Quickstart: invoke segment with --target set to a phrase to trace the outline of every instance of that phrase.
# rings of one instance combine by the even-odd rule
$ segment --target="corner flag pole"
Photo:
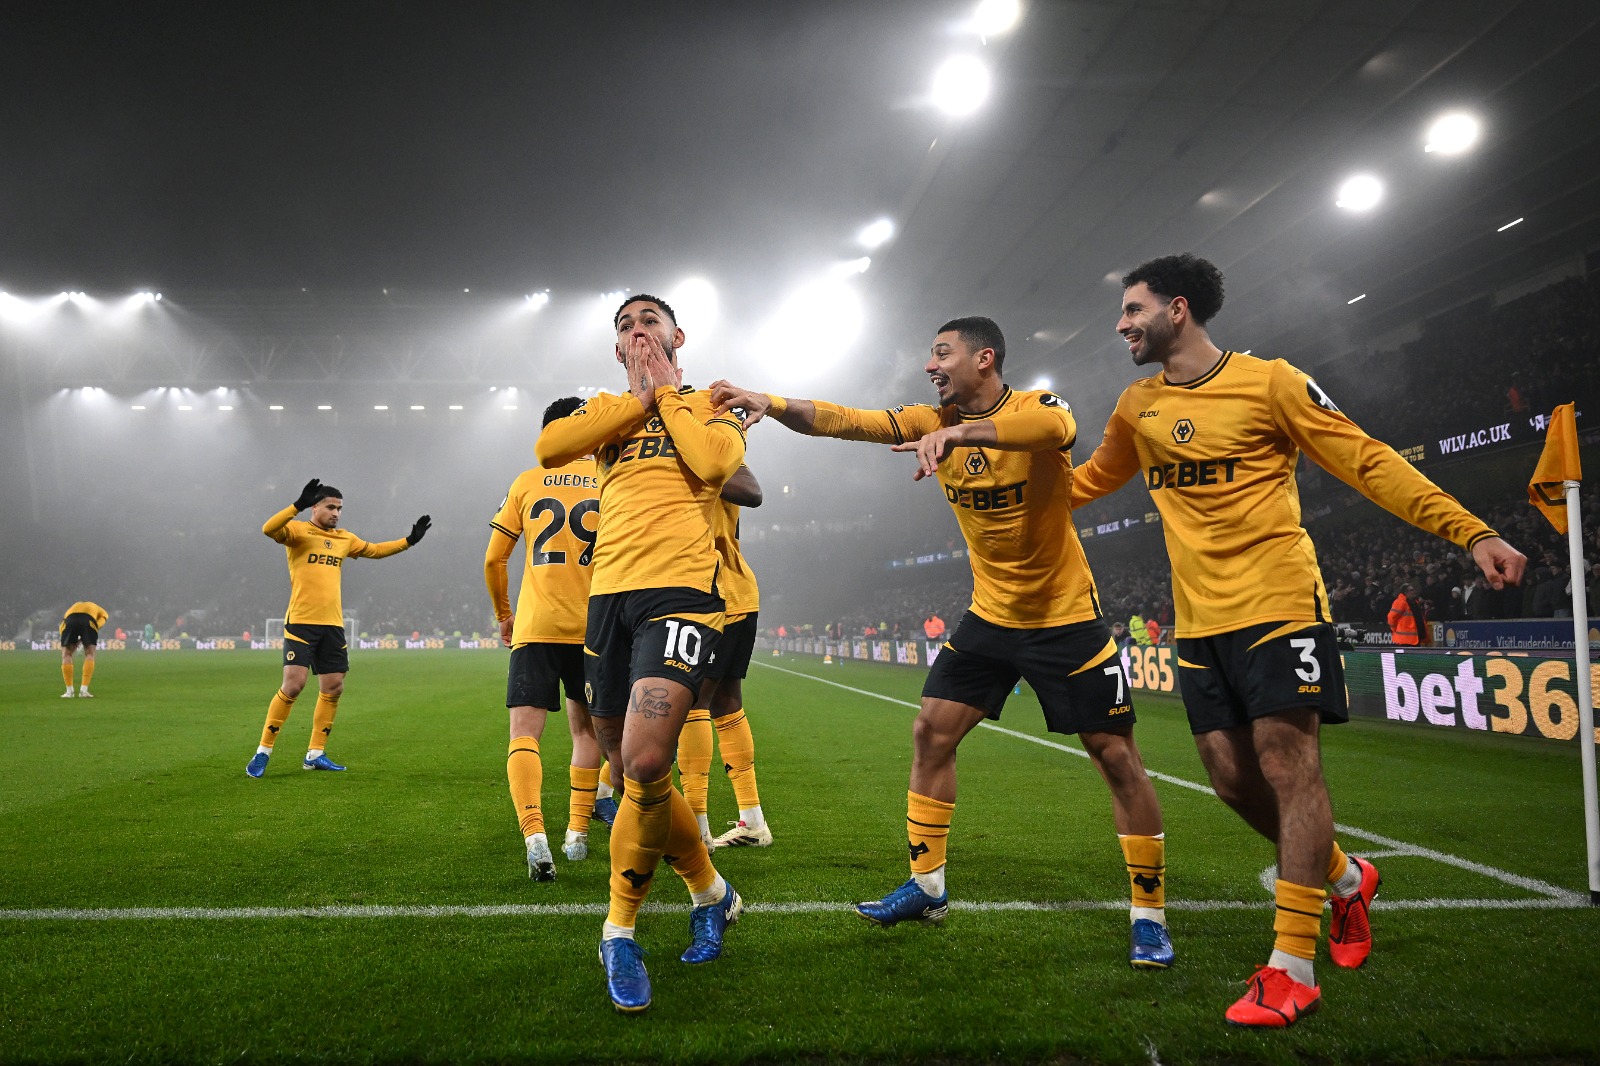
[[[1588,872],[1591,905],[1600,906],[1600,808],[1597,804],[1597,774],[1587,598],[1585,585],[1578,481],[1568,480],[1563,483],[1568,524],[1569,569],[1572,579],[1575,678],[1579,712],[1579,742],[1583,779]]]
[[[1568,539],[1573,608],[1575,687],[1578,699],[1579,727],[1578,735],[1583,783],[1588,875],[1591,905],[1600,906],[1600,804],[1597,799],[1596,746],[1590,656],[1589,629],[1579,496],[1581,469],[1574,403],[1558,405],[1549,418],[1544,446],[1528,489],[1528,500]]]

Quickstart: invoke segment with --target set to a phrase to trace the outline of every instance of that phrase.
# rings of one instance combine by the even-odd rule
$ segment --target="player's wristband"
[[[767,396],[770,405],[769,414],[775,417],[781,416],[787,411],[788,407],[787,401],[784,397],[769,393]]]

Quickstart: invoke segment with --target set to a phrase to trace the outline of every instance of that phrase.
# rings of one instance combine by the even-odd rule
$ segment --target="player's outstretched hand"
[[[917,440],[891,446],[891,450],[897,452],[916,452],[918,465],[913,481],[935,475],[940,461],[958,444],[963,443],[964,425],[943,427],[927,434]]]
[[[295,502],[297,512],[313,506],[316,501],[316,495],[322,484],[319,479],[313,478],[304,487]]]
[[[431,527],[431,517],[423,514],[414,524],[406,539],[409,546],[413,546],[419,542]]]
[[[1497,590],[1502,589],[1507,585],[1520,585],[1528,561],[1524,555],[1499,537],[1490,537],[1478,541],[1472,548],[1472,554],[1491,587]]]
[[[714,382],[711,387],[711,399],[717,406],[717,415],[734,410],[743,411],[742,425],[747,429],[763,419],[770,410],[771,402],[768,394],[739,387],[724,379]]]

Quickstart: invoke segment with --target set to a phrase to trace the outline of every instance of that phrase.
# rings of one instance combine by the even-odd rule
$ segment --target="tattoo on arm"
[[[664,686],[636,687],[631,695],[628,710],[629,715],[637,714],[650,719],[665,717],[671,713],[670,689]]]

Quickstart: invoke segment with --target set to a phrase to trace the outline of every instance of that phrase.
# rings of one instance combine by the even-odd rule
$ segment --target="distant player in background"
[[[285,616],[282,685],[270,702],[260,743],[245,772],[256,779],[264,775],[276,738],[313,670],[318,675],[319,688],[309,749],[301,765],[308,770],[341,771],[346,768],[331,761],[325,753],[348,668],[347,636],[343,626],[341,579],[342,563],[348,558],[384,558],[409,549],[421,540],[432,523],[427,514],[419,518],[406,538],[372,544],[338,527],[343,505],[342,492],[313,478],[308,482],[294,504],[273,515],[262,527],[263,534],[285,546],[291,582],[291,599]],[[311,507],[311,521],[296,521],[297,513]]]
[[[678,765],[684,795],[696,816],[702,838],[710,848],[770,846],[774,840],[761,806],[754,763],[754,742],[744,706],[742,686],[753,653],[758,622],[759,590],[756,579],[739,547],[740,507],[760,507],[763,498],[759,482],[744,465],[724,485],[717,503],[714,538],[723,563],[717,578],[728,608],[721,642],[679,738]],[[709,831],[708,796],[712,754],[713,727],[740,813],[732,828],[713,839]]]
[[[552,882],[557,875],[547,839],[541,801],[542,771],[540,744],[549,712],[560,705],[564,687],[566,715],[572,732],[568,826],[563,849],[569,861],[587,858],[587,837],[602,757],[584,699],[584,634],[599,508],[599,477],[592,458],[584,458],[555,471],[537,467],[518,474],[490,525],[492,530],[484,562],[485,579],[504,645],[512,649],[506,698],[511,732],[506,766],[509,789],[524,840],[530,877]],[[508,561],[525,530],[529,536],[516,610],[512,612],[508,590]],[[543,425],[574,412],[583,402],[574,396],[552,402],[544,412]]]
[[[1131,890],[1129,962],[1137,968],[1166,968],[1175,960],[1164,912],[1165,848],[1161,809],[1133,736],[1134,716],[1127,679],[1067,504],[1073,473],[1069,452],[1077,430],[1066,403],[1049,391],[1015,391],[1003,382],[1004,337],[994,320],[976,316],[951,320],[938,329],[925,370],[938,393],[939,407],[915,404],[877,412],[773,396],[718,382],[712,388],[721,410],[743,409],[747,427],[768,414],[801,434],[885,443],[917,455],[916,480],[937,476],[968,546],[975,586],[971,605],[929,669],[913,731],[913,759],[906,807],[911,879],[882,899],[857,904],[857,913],[874,924],[942,920],[947,912],[946,849],[957,792],[957,747],[984,718],[997,719],[1020,678],[1027,680],[1038,696],[1049,731],[1077,735],[1110,790],[1112,810]]]
[[[93,698],[89,688],[94,671],[99,630],[105,623],[108,615],[105,609],[92,601],[79,601],[68,607],[58,628],[62,652],[62,675],[66,686],[61,698],[74,698],[74,653],[81,645],[84,655],[81,684],[75,694],[82,698]]]
[[[720,956],[726,928],[742,914],[742,899],[713,866],[694,815],[670,777],[681,729],[720,642],[726,606],[717,581],[722,562],[712,535],[718,495],[743,462],[745,441],[738,419],[717,415],[707,394],[682,386],[675,355],[686,339],[666,301],[643,294],[626,298],[613,317],[616,357],[626,370],[630,391],[619,396],[598,394],[572,415],[546,425],[535,447],[541,465],[554,468],[593,454],[601,475],[601,511],[586,629],[586,690],[598,738],[624,790],[610,836],[610,903],[600,945],[610,999],[619,1012],[640,1012],[650,1006],[652,989],[634,933],[640,909],[662,858],[683,878],[692,895],[691,942],[680,961],[703,964]]]
[[[1335,841],[1331,804],[1320,761],[1319,726],[1348,720],[1345,690],[1328,600],[1310,537],[1302,526],[1294,468],[1301,452],[1389,511],[1470,551],[1495,588],[1520,581],[1526,559],[1387,446],[1365,435],[1310,378],[1286,363],[1223,350],[1212,342],[1205,326],[1223,305],[1223,278],[1213,263],[1187,254],[1153,259],[1126,275],[1119,332],[1137,366],[1161,365],[1162,373],[1135,382],[1124,391],[1093,457],[1078,467],[1071,485],[1073,507],[1086,504],[1141,476],[1158,506],[1171,563],[1180,687],[1197,747],[1218,796],[1277,848],[1275,948],[1225,1018],[1238,1026],[1284,1027],[1319,1007],[1313,962],[1328,885],[1333,889],[1329,952],[1337,966],[1359,967],[1372,950],[1368,911],[1381,879],[1371,862],[1345,855]]]

